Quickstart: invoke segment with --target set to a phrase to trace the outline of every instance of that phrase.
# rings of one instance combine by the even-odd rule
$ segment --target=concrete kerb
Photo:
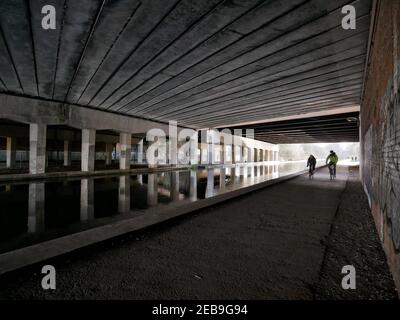
[[[78,178],[114,175],[135,174],[142,174],[151,173],[172,171],[181,170],[186,170],[190,168],[190,166],[184,166],[172,167],[164,166],[166,167],[148,168],[134,168],[122,170],[121,169],[101,170],[90,171],[86,172],[82,171],[55,172],[39,174],[31,174],[27,173],[11,174],[0,175],[0,182],[11,182],[24,181],[47,180],[65,178]]]
[[[307,169],[302,171],[235,190],[217,195],[213,197],[196,201],[188,204],[171,206],[162,210],[156,207],[149,210],[145,213],[137,216],[69,235],[58,238],[8,252],[0,254],[0,275],[9,272],[79,249],[106,240],[128,233],[141,230],[148,227],[209,207],[249,193],[258,190],[290,180],[309,172]],[[320,166],[318,169],[324,168]]]

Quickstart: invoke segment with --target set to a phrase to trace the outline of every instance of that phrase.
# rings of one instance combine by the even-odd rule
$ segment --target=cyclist
[[[307,167],[309,167],[309,174],[312,175],[313,175],[314,169],[315,171],[316,162],[316,158],[312,155],[310,155],[307,161]]]
[[[326,165],[327,163],[329,167],[332,166],[333,168],[333,176],[336,177],[336,165],[338,161],[338,157],[334,151],[332,150],[330,150],[330,154],[327,156],[326,161]]]

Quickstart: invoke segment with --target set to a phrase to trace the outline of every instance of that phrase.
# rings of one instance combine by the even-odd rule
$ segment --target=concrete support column
[[[248,162],[252,162],[252,154],[251,150],[252,152],[251,148],[247,148],[247,160]]]
[[[63,165],[66,166],[70,166],[71,164],[71,156],[70,141],[66,140],[64,142],[63,161]]]
[[[45,172],[46,162],[46,140],[47,126],[44,124],[30,124],[30,142],[29,165],[29,170],[30,174],[39,174]]]
[[[189,154],[190,158],[190,164],[193,165],[197,165],[198,163],[198,143],[197,134],[196,136],[192,136],[190,139]]]
[[[246,162],[248,161],[247,158],[247,150],[245,146],[242,146],[241,149],[241,160],[242,162]]]
[[[95,158],[95,146],[96,130],[94,129],[82,129],[82,141],[81,164],[81,170],[85,172],[92,171],[94,170]]]
[[[121,150],[120,161],[120,169],[124,170],[125,169],[130,169],[131,149],[131,134],[129,133],[121,133],[120,136],[120,146]]]
[[[28,214],[28,233],[43,232],[45,228],[44,220],[45,216],[45,183],[30,183],[29,186]]]
[[[8,137],[6,139],[6,167],[9,168],[14,167],[16,162],[16,138]]]
[[[254,162],[257,162],[258,160],[258,149],[256,148],[254,148]]]
[[[221,147],[220,156],[220,164],[225,164],[225,144],[221,144],[220,147]]]
[[[143,163],[143,139],[138,143],[137,147],[138,145],[138,163],[141,164]]]
[[[207,154],[207,159],[208,164],[213,164],[214,156],[214,148],[213,148],[214,146],[212,142],[210,142],[208,143]]]
[[[130,176],[124,175],[125,176],[120,176],[119,181],[119,190],[118,207],[119,213],[125,213],[130,211],[130,205],[131,201],[130,196]]]
[[[81,193],[80,197],[81,201],[80,212],[80,220],[82,221],[86,221],[90,220],[94,218],[94,182],[93,178],[88,178],[90,179],[82,179],[81,182]]]
[[[176,137],[169,137],[168,149],[169,152],[168,157],[169,155],[168,163],[173,166],[176,166],[178,162],[178,142]]]
[[[176,166],[178,162],[178,141],[177,122],[175,121],[170,121],[169,124],[169,141],[168,146],[169,144],[168,152],[169,150],[168,159],[168,163],[173,166]]]
[[[231,156],[231,163],[234,164],[236,163],[236,149],[234,144],[232,144],[231,151],[232,155]]]
[[[113,144],[109,143],[106,143],[105,148],[105,156],[106,154],[105,160],[105,164],[107,165],[111,165],[112,161]]]

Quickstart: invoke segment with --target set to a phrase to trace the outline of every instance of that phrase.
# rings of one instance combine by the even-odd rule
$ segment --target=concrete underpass
[[[400,130],[399,87],[400,63],[400,2],[388,0],[242,0],[145,0],[55,0],[48,4],[40,0],[5,0],[0,6],[0,299],[324,299],[397,299],[400,286]],[[42,266],[53,265],[57,273],[57,290],[42,290]],[[343,281],[349,266],[356,272],[356,287],[344,288]],[[329,151],[334,150],[338,157],[336,177],[327,167]],[[311,153],[316,157],[315,171],[310,173],[307,159]]]

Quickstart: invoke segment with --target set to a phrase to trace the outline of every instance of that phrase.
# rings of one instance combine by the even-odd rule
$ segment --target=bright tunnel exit
[[[282,162],[292,162],[304,161],[306,162],[308,157],[312,154],[316,159],[320,161],[324,161],[328,155],[330,150],[333,150],[338,156],[339,160],[338,165],[358,165],[360,158],[360,147],[358,142],[342,142],[338,143],[315,143],[293,144],[279,144],[279,160]]]

